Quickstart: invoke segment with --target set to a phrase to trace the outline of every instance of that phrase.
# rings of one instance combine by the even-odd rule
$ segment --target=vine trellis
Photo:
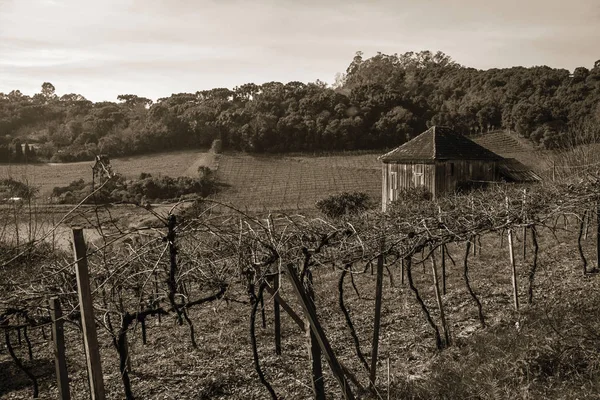
[[[167,215],[154,214],[157,222],[154,226],[125,230],[113,224],[101,205],[83,216],[101,233],[101,239],[89,244],[87,250],[94,307],[99,327],[112,342],[120,361],[120,372],[126,398],[134,398],[135,388],[129,378],[128,336],[140,325],[144,343],[151,332],[146,319],[173,315],[177,323],[188,327],[191,347],[201,347],[195,337],[192,309],[219,300],[241,303],[248,307],[253,364],[259,378],[272,398],[279,398],[278,390],[269,381],[263,368],[255,335],[258,312],[265,326],[265,293],[275,306],[275,352],[282,353],[279,309],[290,316],[301,331],[308,332],[315,398],[325,398],[321,357],[326,359],[342,393],[349,399],[366,392],[376,394],[378,386],[376,370],[379,320],[374,318],[373,360],[364,357],[363,348],[344,299],[348,276],[356,293],[360,292],[353,279],[358,275],[368,276],[374,262],[381,264],[373,279],[382,279],[385,270],[391,278],[398,270],[419,305],[435,339],[435,346],[441,350],[452,344],[452,338],[444,317],[444,295],[446,291],[446,258],[456,265],[447,246],[464,244],[462,279],[475,307],[482,328],[487,326],[483,305],[470,281],[469,255],[486,235],[503,235],[512,250],[513,233],[522,232],[524,259],[529,235],[532,249],[527,276],[527,303],[533,303],[541,231],[574,233],[584,275],[598,272],[598,251],[595,262],[589,262],[582,245],[594,221],[597,228],[597,251],[600,247],[599,223],[600,177],[590,174],[587,179],[571,184],[545,184],[528,188],[525,196],[522,186],[507,185],[433,201],[399,202],[386,214],[373,212],[336,221],[297,215],[271,214],[267,216],[253,216],[238,210],[223,214],[212,213],[212,201],[204,201],[204,211],[198,215],[181,217],[177,212],[182,204],[175,205]],[[5,332],[5,342],[16,365],[28,375],[34,388],[34,397],[40,394],[37,379],[13,351],[13,335],[24,336],[32,359],[28,336],[33,328],[46,335],[45,328],[51,325],[49,300],[56,297],[65,311],[62,320],[80,328],[80,319],[74,263],[59,257],[45,257],[43,242],[37,241],[14,248],[0,259],[0,271],[4,279],[0,286],[0,326]],[[353,371],[338,359],[318,316],[313,287],[320,284],[313,272],[332,268],[338,272],[338,301],[361,371]],[[429,266],[441,325],[437,323],[414,281],[417,265]],[[514,268],[512,273],[515,307],[519,307],[518,284]],[[33,278],[25,268],[35,267],[37,272]],[[375,300],[382,301],[379,289]]]

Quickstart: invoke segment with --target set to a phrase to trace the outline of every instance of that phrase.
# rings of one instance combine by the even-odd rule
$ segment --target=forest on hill
[[[43,83],[40,93],[28,97],[17,90],[0,94],[0,162],[20,162],[38,159],[62,162],[89,160],[96,154],[105,153],[112,157],[186,148],[206,148],[216,139],[221,139],[224,149],[252,152],[326,151],[388,148],[399,145],[434,124],[450,126],[463,133],[477,133],[497,129],[512,130],[543,148],[555,148],[571,138],[577,126],[590,123],[600,127],[600,59],[591,68],[579,67],[572,71],[544,66],[480,70],[459,65],[443,52],[422,51],[391,55],[379,54],[367,59],[358,51],[344,74],[339,74],[333,87],[319,81],[312,83],[288,82],[248,83],[232,89],[222,88],[175,94],[155,101],[132,94],[119,95],[116,102],[92,102],[80,94],[57,95],[55,87],[49,82]]]

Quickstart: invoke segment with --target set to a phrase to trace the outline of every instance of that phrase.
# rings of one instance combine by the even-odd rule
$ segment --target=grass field
[[[68,163],[60,164],[56,163],[20,165],[16,164],[0,164],[0,179],[11,177],[19,180],[26,181],[40,190],[40,197],[45,198],[49,196],[55,186],[65,186],[74,180],[83,179],[90,182],[92,178],[92,167],[94,162],[89,162]],[[188,170],[195,162],[203,151],[183,151],[137,156],[110,160],[114,171],[123,175],[127,178],[133,178],[138,177],[140,173],[145,172],[155,175],[181,176],[189,174]]]

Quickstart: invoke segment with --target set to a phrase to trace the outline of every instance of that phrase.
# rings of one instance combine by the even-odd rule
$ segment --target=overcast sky
[[[356,51],[362,50],[367,58],[379,51],[388,54],[425,50],[442,51],[461,64],[482,69],[497,67],[544,65],[572,70],[579,65],[591,68],[600,57],[600,0],[594,0],[410,0],[245,0],[33,0],[0,0],[0,93],[18,89],[29,95],[39,92],[44,81],[53,83],[59,94],[78,93],[93,101],[107,100],[116,101],[116,95],[130,93],[155,99],[181,92],[190,92],[217,87],[233,87],[247,82],[288,81],[313,82],[318,79],[332,84],[336,73],[345,71]]]

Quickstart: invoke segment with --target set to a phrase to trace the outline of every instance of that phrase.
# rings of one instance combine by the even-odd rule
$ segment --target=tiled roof
[[[538,174],[531,170],[525,165],[513,158],[505,158],[499,165],[499,172],[502,177],[510,182],[540,182],[542,179]]]
[[[379,160],[386,162],[408,162],[442,160],[488,160],[493,161],[502,160],[502,157],[481,146],[464,136],[447,127],[433,126],[426,131],[399,147],[386,154],[379,157]]]

